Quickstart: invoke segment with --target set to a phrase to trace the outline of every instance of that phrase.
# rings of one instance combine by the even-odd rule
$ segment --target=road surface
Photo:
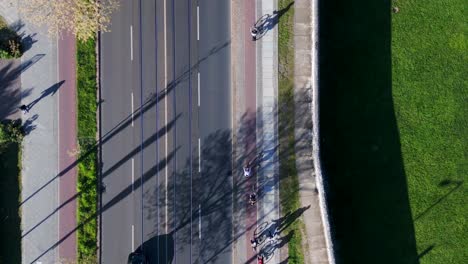
[[[131,252],[137,250],[144,251],[150,263],[231,263],[232,192],[231,157],[231,107],[229,45],[229,1],[203,0],[198,1],[180,0],[167,1],[122,1],[119,10],[112,17],[111,31],[101,35],[101,110],[100,125],[102,159],[101,176],[105,191],[101,194],[100,253],[102,263],[124,263]]]

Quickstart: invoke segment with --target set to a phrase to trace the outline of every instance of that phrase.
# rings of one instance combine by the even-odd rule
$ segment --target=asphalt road
[[[144,251],[150,263],[231,263],[232,224],[231,117],[230,62],[229,58],[230,18],[229,1],[207,0],[169,0],[165,1],[121,1],[120,10],[113,15],[110,31],[101,35],[101,142],[102,160],[101,175],[105,191],[101,194],[100,253],[102,263],[125,263],[129,254],[136,250]]]

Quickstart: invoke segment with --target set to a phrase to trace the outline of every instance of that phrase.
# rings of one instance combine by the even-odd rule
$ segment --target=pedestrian
[[[28,113],[29,111],[29,107],[28,106],[23,104],[24,105],[22,105],[18,108],[24,112],[22,113]]]

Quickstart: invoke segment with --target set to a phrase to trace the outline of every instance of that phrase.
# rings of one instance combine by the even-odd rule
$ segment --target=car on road
[[[136,251],[131,253],[128,258],[128,264],[146,264],[148,263],[144,254],[140,251]]]

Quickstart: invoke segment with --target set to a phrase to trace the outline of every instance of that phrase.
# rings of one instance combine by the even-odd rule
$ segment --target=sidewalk
[[[52,249],[45,253],[43,252],[56,242],[58,237],[58,216],[55,212],[58,206],[58,182],[56,178],[58,167],[58,116],[57,112],[58,102],[57,96],[47,96],[31,108],[30,112],[22,116],[23,122],[30,120],[33,130],[24,138],[23,145],[21,178],[22,182],[21,197],[22,242],[22,263],[31,263],[42,254],[40,260],[44,263],[55,263],[58,258],[56,249]],[[21,99],[21,104],[28,104],[41,96],[41,92],[57,83],[57,49],[55,39],[49,39],[45,28],[37,28],[33,25],[25,24],[21,30],[28,34],[33,34],[35,43],[24,54],[21,59],[22,65],[36,56],[43,56],[27,69],[21,73],[21,86],[23,91],[31,88],[30,94]],[[10,24],[20,21],[17,9],[17,1],[0,0],[0,11]]]
[[[273,238],[267,237],[275,232],[277,222],[280,218],[279,195],[279,163],[277,146],[278,146],[278,62],[278,28],[274,17],[277,10],[277,1],[265,0],[257,1],[256,15],[257,19],[269,14],[270,16],[266,21],[268,30],[260,39],[256,41],[257,61],[257,116],[257,130],[258,138],[257,143],[258,149],[262,152],[261,167],[258,173],[258,184],[260,191],[257,225],[258,231],[260,237],[266,237],[266,241],[261,244],[259,252],[269,263],[281,263],[279,251],[284,244],[279,234]]]
[[[303,0],[295,0],[294,32],[295,54],[294,96],[295,108],[295,133],[296,143],[295,147],[297,172],[299,178],[301,207],[311,206],[308,210],[304,211],[302,218],[305,225],[304,247],[309,250],[304,250],[305,263],[309,264],[320,263],[334,263],[330,242],[330,236],[324,200],[324,192],[321,180],[320,163],[318,153],[318,120],[316,116],[318,104],[317,63],[317,56],[316,45],[312,44],[318,42],[317,30],[317,20],[316,7],[317,1]]]
[[[23,143],[21,180],[22,188],[21,192],[22,250],[22,263],[56,263],[67,255],[59,254],[59,249],[62,245],[63,240],[60,231],[64,223],[59,216],[65,206],[63,198],[69,195],[69,190],[76,190],[76,185],[68,185],[67,192],[59,187],[61,175],[60,163],[67,154],[61,147],[69,147],[59,144],[61,135],[59,128],[69,124],[63,122],[64,118],[70,118],[70,115],[62,115],[61,111],[75,107],[71,105],[60,105],[64,88],[71,84],[74,88],[75,80],[63,78],[59,74],[58,39],[48,37],[47,28],[39,28],[20,19],[18,12],[18,0],[0,0],[0,14],[10,23],[19,23],[23,24],[19,32],[32,37],[31,46],[24,54],[21,59],[21,88],[23,92],[28,91],[19,104],[32,105],[29,113],[21,114],[23,123],[27,122],[30,131],[25,137]],[[71,136],[76,138],[76,131],[66,130]],[[74,199],[68,202],[69,206],[75,203]],[[73,215],[66,215],[76,220],[73,210]],[[76,248],[75,238],[71,246]]]

